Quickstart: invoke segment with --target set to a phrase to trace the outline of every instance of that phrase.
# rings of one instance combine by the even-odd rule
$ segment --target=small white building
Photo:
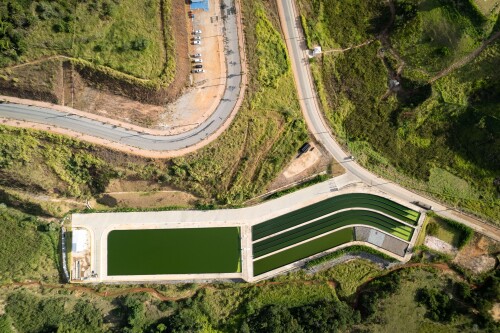
[[[77,229],[72,231],[72,251],[73,253],[77,253],[82,252],[88,249],[88,231],[87,231],[83,229]]]
[[[322,49],[321,46],[315,46],[312,52],[312,55],[315,56],[322,53]]]

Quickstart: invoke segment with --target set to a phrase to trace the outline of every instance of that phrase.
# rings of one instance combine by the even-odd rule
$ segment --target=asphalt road
[[[284,33],[291,60],[296,83],[303,112],[310,130],[318,141],[326,148],[331,155],[345,167],[347,171],[358,178],[367,185],[374,186],[396,198],[409,202],[419,201],[432,206],[434,211],[440,215],[460,222],[500,242],[500,229],[477,219],[472,218],[432,200],[407,190],[397,184],[379,177],[360,166],[349,158],[350,154],[344,151],[341,146],[337,143],[323,117],[311,77],[308,57],[306,52],[307,48],[302,32],[300,18],[296,13],[293,0],[279,0],[278,4],[281,23]]]
[[[224,95],[214,113],[197,127],[189,131],[175,135],[153,135],[127,129],[65,112],[44,108],[32,106],[6,103],[0,104],[0,118],[5,118],[32,122],[49,125],[70,130],[103,139],[146,150],[157,151],[173,151],[185,148],[196,144],[208,137],[223,125],[234,109],[241,89],[242,71],[239,49],[236,10],[232,0],[222,0],[223,6],[222,12],[225,17],[223,30],[224,34],[224,48],[227,70],[227,77]]]

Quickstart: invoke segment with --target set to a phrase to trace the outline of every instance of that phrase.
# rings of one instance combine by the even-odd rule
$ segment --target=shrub
[[[148,46],[149,45],[149,41],[143,37],[139,37],[137,38],[131,42],[131,48],[136,51],[141,51],[145,50]]]
[[[427,310],[426,316],[435,321],[445,322],[449,322],[457,315],[457,311],[454,302],[450,296],[442,290],[439,290],[423,288],[418,290],[417,289],[416,298],[415,298],[417,302],[426,306]]]
[[[434,222],[431,222],[427,224],[426,229],[426,234],[430,235],[431,236],[436,236],[438,232],[439,228],[439,226],[438,224]]]

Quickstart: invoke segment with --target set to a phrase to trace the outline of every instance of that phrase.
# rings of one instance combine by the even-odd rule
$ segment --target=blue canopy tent
[[[204,11],[208,11],[209,9],[209,1],[207,0],[191,0],[191,2],[190,6],[191,10],[203,9]]]

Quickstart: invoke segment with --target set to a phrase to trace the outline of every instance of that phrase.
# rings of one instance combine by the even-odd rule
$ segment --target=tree
[[[203,324],[199,321],[199,317],[195,311],[191,308],[185,308],[178,311],[174,314],[168,318],[167,325],[171,333],[185,333],[187,332],[192,333],[201,331],[203,328]]]
[[[345,331],[350,326],[360,322],[360,315],[358,311],[355,311],[345,303],[339,301],[335,302],[323,300],[318,302],[293,309],[292,312],[304,331],[308,333],[329,333]]]
[[[262,333],[303,333],[303,330],[287,308],[283,306],[273,305],[263,307],[255,316],[251,317],[248,324],[251,332]]]
[[[127,323],[127,327],[123,331],[133,333],[138,332],[136,333],[142,332],[146,317],[145,316],[145,312],[144,305],[142,301],[136,298],[129,295],[124,298],[123,301],[122,306],[125,313]]]
[[[433,222],[432,222],[428,224],[426,228],[426,233],[431,236],[436,236],[438,232],[439,228],[439,225],[437,223]]]
[[[427,310],[426,316],[435,321],[445,322],[449,322],[456,316],[457,312],[456,304],[448,294],[442,290],[429,289],[425,288],[420,288],[422,289],[417,290],[416,297],[416,301],[426,306]]]
[[[143,37],[137,37],[136,39],[131,42],[131,48],[136,51],[141,51],[145,50],[148,46],[149,45],[149,41]]]

